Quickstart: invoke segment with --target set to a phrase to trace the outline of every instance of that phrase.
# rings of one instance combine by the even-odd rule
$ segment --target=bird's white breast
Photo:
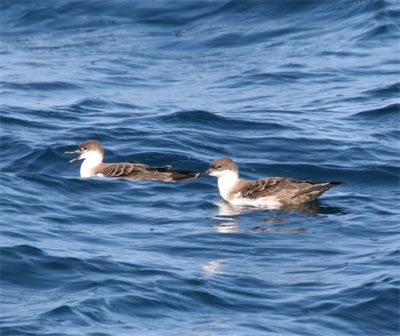
[[[233,191],[236,185],[239,181],[238,175],[232,172],[233,173],[228,173],[223,175],[223,176],[218,177],[218,187],[221,197],[227,201],[230,201],[233,195]]]
[[[94,173],[97,166],[102,163],[103,157],[100,153],[96,152],[93,152],[84,160],[82,164],[80,169],[80,173],[81,177],[90,177],[95,175]]]

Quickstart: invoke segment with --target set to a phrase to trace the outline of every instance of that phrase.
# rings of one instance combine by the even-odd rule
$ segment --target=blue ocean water
[[[66,1],[0,1],[1,10],[1,273],[1,335],[381,335],[400,334],[399,205],[400,186],[399,173],[399,23],[400,3],[396,1]],[[118,179],[80,179],[78,163],[68,166],[65,150],[73,150],[81,141],[94,138],[104,143],[107,162],[131,160],[154,165],[172,164],[175,168],[204,171],[212,159],[226,155],[238,162],[243,177],[287,176],[300,179],[345,181],[322,196],[319,201],[295,210],[245,210],[232,207],[220,201],[215,180],[211,177],[174,184]]]

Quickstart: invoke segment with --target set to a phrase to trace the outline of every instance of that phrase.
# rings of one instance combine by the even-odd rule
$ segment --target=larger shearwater
[[[256,180],[244,180],[239,178],[239,169],[232,159],[224,157],[215,160],[211,163],[208,170],[197,176],[203,176],[210,175],[218,178],[218,186],[221,197],[226,201],[232,204],[237,205],[268,207],[277,207],[285,205],[291,205],[304,203],[314,200],[327,190],[334,186],[341,184],[341,182],[323,182],[301,181],[285,177],[273,177]]]

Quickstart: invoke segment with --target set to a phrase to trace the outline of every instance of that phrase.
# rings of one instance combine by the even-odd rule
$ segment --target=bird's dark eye
[[[215,166],[216,165],[211,165],[210,168],[214,170],[219,170],[223,167],[221,165]]]
[[[83,147],[83,146],[79,149],[82,151],[88,150],[87,149],[87,147]]]

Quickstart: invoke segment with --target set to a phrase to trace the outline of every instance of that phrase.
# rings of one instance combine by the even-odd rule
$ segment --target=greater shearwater
[[[156,180],[168,182],[176,182],[195,178],[197,174],[194,172],[182,170],[174,170],[168,165],[160,167],[154,167],[139,163],[134,162],[112,163],[104,163],[104,149],[98,140],[88,140],[80,144],[76,150],[64,152],[67,154],[79,154],[79,156],[69,161],[70,164],[78,160],[84,160],[80,169],[80,177],[92,177],[96,176],[105,177],[115,177],[132,179],[137,180]]]
[[[341,182],[323,182],[301,181],[285,177],[273,177],[254,180],[244,180],[239,178],[239,169],[232,159],[225,157],[212,161],[208,170],[197,176],[216,176],[218,180],[219,193],[224,200],[235,205],[239,205],[276,208],[281,206],[299,204],[314,200],[327,190],[334,186],[341,184]]]

